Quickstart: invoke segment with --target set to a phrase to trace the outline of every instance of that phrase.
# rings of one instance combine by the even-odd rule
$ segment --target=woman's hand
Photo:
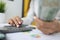
[[[8,23],[14,26],[15,26],[19,27],[20,25],[21,23],[22,25],[22,21],[20,17],[19,16],[15,16],[17,17],[14,17],[8,20]]]
[[[56,20],[55,20],[51,22],[46,22],[41,20],[36,17],[34,17],[34,18],[36,22],[37,28],[43,32],[45,34],[52,34],[58,32],[60,32],[60,23]]]

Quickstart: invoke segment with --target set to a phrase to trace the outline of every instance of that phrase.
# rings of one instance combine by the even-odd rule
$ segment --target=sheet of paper
[[[31,35],[35,35],[37,34],[33,34],[30,32],[20,32],[18,33],[11,33],[6,35],[8,40],[36,40],[38,39],[33,36]]]
[[[60,40],[60,33],[58,33],[51,35],[46,35],[44,34],[40,31],[36,29],[30,32],[23,32],[15,33],[11,33],[6,35],[8,40]]]

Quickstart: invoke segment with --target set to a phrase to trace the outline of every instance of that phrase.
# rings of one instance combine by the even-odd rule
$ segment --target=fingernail
[[[16,26],[19,27],[19,25]]]
[[[22,20],[21,22],[18,23],[21,24],[22,24]]]
[[[34,18],[35,19],[36,19],[35,15]]]
[[[21,24],[21,22],[18,23]]]

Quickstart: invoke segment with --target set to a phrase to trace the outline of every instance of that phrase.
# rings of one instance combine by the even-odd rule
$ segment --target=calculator
[[[23,32],[32,31],[32,29],[36,29],[34,27],[30,27],[27,25],[22,25],[18,28],[14,26],[8,26],[0,27],[0,32],[5,33],[12,33],[19,32]]]

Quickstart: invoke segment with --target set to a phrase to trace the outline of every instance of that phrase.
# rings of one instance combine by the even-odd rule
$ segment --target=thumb
[[[42,20],[41,20],[35,16],[34,15],[34,20],[39,23],[42,23]]]

